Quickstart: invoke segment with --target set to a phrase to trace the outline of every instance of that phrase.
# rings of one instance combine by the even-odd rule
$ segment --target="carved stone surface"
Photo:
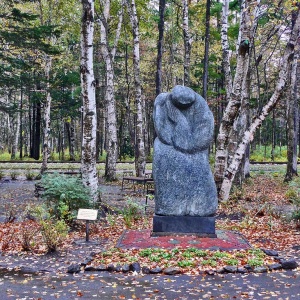
[[[191,89],[183,86],[175,86],[170,93],[162,93],[156,98],[154,106],[154,121],[157,137],[154,144],[153,175],[155,183],[155,215],[192,216],[211,216],[216,212],[217,206],[217,193],[216,188],[209,164],[208,153],[208,148],[213,137],[214,123],[213,116],[205,100]]]

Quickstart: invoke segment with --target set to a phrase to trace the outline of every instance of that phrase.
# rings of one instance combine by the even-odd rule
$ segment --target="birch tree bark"
[[[298,42],[295,48],[295,53],[291,68],[291,77],[289,90],[287,99],[286,103],[287,107],[287,161],[287,168],[285,178],[285,182],[291,181],[294,176],[298,176],[297,169],[297,151],[299,128],[299,110],[298,106],[299,92],[299,86],[298,86],[300,78],[299,77],[300,73],[299,58],[299,44]]]
[[[144,110],[143,106],[142,97],[141,83],[140,76],[140,44],[139,37],[140,39],[139,31],[139,27],[137,14],[135,0],[131,0],[130,5],[126,0],[126,3],[132,27],[133,41],[133,63],[134,71],[135,93],[136,121],[135,149],[135,161],[136,175],[139,177],[143,177],[145,174],[145,168],[146,164],[145,153],[144,137],[143,130],[144,126],[143,121],[144,119],[143,114]]]
[[[203,91],[202,95],[205,100],[207,100],[208,80],[208,69],[209,53],[209,49],[210,29],[210,10],[211,4],[210,0],[207,0],[206,3],[206,12],[205,31],[205,40],[204,61],[203,80]]]
[[[253,34],[254,27],[251,25],[252,9],[257,1],[251,0],[243,0],[241,11],[240,28],[240,41],[238,49],[236,70],[233,82],[231,87],[231,74],[229,58],[229,52],[227,35],[228,21],[228,0],[225,0],[223,4],[222,17],[222,43],[224,63],[223,64],[225,76],[225,86],[228,103],[223,116],[217,139],[217,148],[216,150],[214,176],[218,192],[220,190],[224,176],[224,173],[228,163],[228,152],[229,138],[235,120],[239,112],[246,86],[245,84],[249,65],[249,58],[250,38]]]
[[[81,64],[80,68],[83,109],[83,119],[81,163],[82,180],[84,185],[90,189],[93,202],[98,201],[98,181],[96,167],[96,112],[95,89],[95,84],[93,68],[93,46],[94,24],[94,0],[82,0],[82,17],[81,40]]]
[[[182,0],[183,10],[183,15],[182,24],[184,40],[184,86],[189,86],[190,80],[190,62],[191,48],[192,40],[190,36],[189,27],[189,23],[188,4],[188,0]]]
[[[50,115],[51,102],[50,85],[50,72],[52,61],[51,57],[47,55],[46,54],[45,63],[45,74],[47,82],[46,85],[46,100],[44,105],[43,132],[43,153],[42,155],[43,159],[42,161],[40,173],[43,174],[47,169],[48,162],[48,158],[50,153],[49,144],[50,126],[51,122]]]
[[[11,127],[11,133],[13,133],[11,137],[12,140],[11,145],[11,159],[15,159],[18,147],[19,136],[20,126],[20,112],[16,112],[14,118],[12,118]]]
[[[275,89],[271,97],[267,103],[263,108],[259,116],[254,119],[249,128],[244,134],[243,138],[236,151],[231,163],[227,169],[226,169],[219,195],[221,201],[226,202],[228,199],[234,177],[238,169],[246,149],[248,145],[253,139],[256,129],[261,125],[263,121],[269,113],[274,107],[278,101],[284,89],[286,84],[288,71],[288,67],[291,62],[293,58],[295,46],[299,35],[300,19],[300,15],[298,10],[296,21],[288,42],[285,49],[284,55],[280,64],[281,68]]]
[[[156,81],[156,96],[158,96],[162,91],[162,67],[163,47],[164,28],[165,22],[164,23],[165,8],[166,4],[165,0],[159,0],[159,19],[158,28],[159,34],[157,46],[157,60]]]
[[[114,88],[114,59],[116,51],[116,47],[119,40],[120,35],[123,16],[123,4],[121,7],[114,45],[112,48],[109,46],[108,35],[109,28],[108,21],[110,17],[110,0],[105,0],[104,2],[100,1],[103,8],[103,10],[99,20],[100,24],[100,29],[101,35],[100,39],[101,49],[101,53],[105,63],[106,73],[106,84],[105,99],[106,103],[107,125],[107,144],[106,149],[107,153],[106,160],[105,177],[107,181],[112,181],[117,179],[116,174],[116,164],[118,156],[117,122],[116,111],[116,104]]]

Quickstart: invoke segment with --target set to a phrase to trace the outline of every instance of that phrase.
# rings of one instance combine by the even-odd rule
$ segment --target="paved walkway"
[[[45,274],[36,276],[14,272],[8,273],[0,273],[0,296],[1,300],[12,299],[37,299],[46,300],[55,299],[72,300],[81,299],[190,299],[300,299],[300,274],[292,271],[287,271],[278,273],[262,274],[249,274],[245,275],[237,274],[232,274],[209,276],[193,276],[181,275],[177,276],[131,275],[127,275],[104,272],[98,273],[85,273],[74,276],[65,274]]]

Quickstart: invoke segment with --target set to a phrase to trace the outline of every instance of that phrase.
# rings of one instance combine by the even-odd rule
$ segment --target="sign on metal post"
[[[89,221],[97,220],[98,210],[90,209],[79,209],[78,212],[77,219],[80,220],[85,220],[86,222],[86,242],[89,242]]]

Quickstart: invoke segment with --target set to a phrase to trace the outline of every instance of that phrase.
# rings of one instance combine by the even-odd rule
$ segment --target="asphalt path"
[[[74,300],[87,299],[300,299],[300,272],[292,271],[284,271],[260,274],[226,274],[193,276],[183,275],[170,276],[166,275],[154,275],[124,274],[104,272],[89,272],[76,274],[53,274],[53,273],[38,275],[20,273],[16,271],[2,272],[0,275],[0,300],[13,299],[37,299],[41,300],[56,299],[70,299]]]

